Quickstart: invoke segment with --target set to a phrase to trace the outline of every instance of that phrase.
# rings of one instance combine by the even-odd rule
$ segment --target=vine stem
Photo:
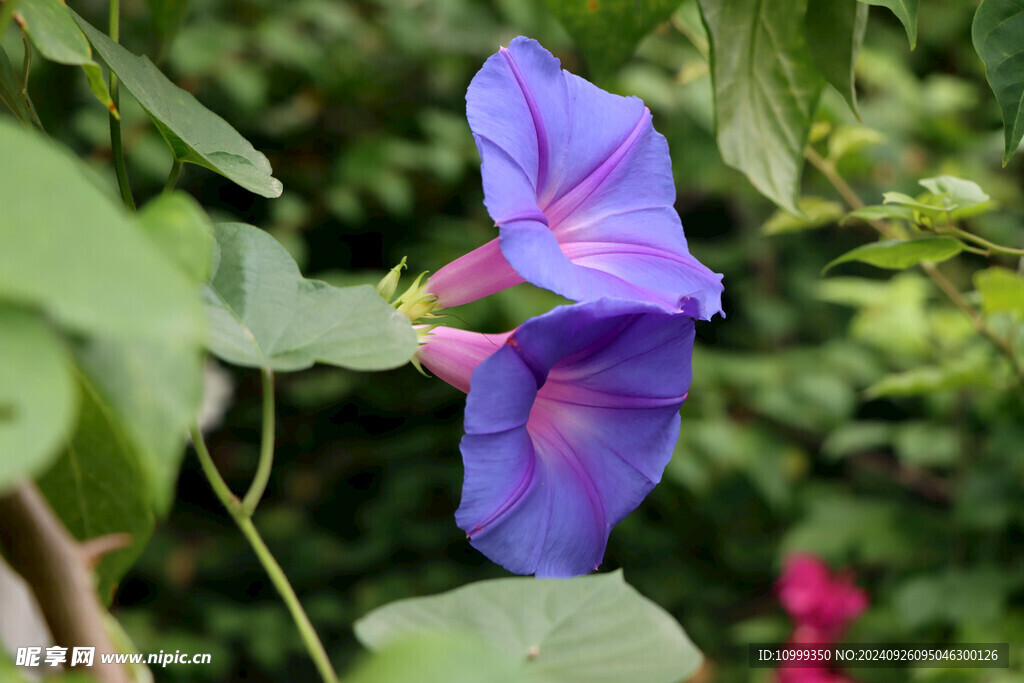
[[[123,202],[130,211],[135,211],[136,208],[127,174],[123,150],[120,120],[112,112],[108,115],[112,152],[116,174]],[[119,0],[110,0],[109,7],[109,36],[115,43],[119,42]],[[111,99],[115,109],[119,109],[119,81],[112,69],[109,75],[109,87]]]
[[[183,163],[180,159],[175,158],[162,192],[169,192],[174,189],[182,168]]]
[[[200,464],[217,497],[228,511],[257,556],[265,571],[286,605],[297,627],[306,648],[325,683],[339,683],[326,651],[287,577],[263,540],[252,521],[250,512],[246,512],[242,502],[233,494],[216,467],[197,424],[193,424],[190,431]]]
[[[976,329],[996,345],[999,350],[1009,359],[1020,384],[1024,388],[1024,368],[1010,341],[998,334],[988,326],[983,316],[970,304],[959,290],[933,263],[923,262],[918,264],[941,291],[963,312],[971,319]],[[853,210],[864,208],[865,204],[836,170],[833,164],[826,160],[809,145],[804,153],[807,159],[833,186]],[[894,238],[899,237],[887,224],[879,220],[870,220],[866,222],[885,237]]]
[[[263,495],[269,481],[273,462],[275,425],[274,378],[273,371],[264,367],[261,372],[262,376],[263,404],[263,414],[261,446],[257,470],[252,483],[241,504],[242,512],[249,517],[253,514]]]

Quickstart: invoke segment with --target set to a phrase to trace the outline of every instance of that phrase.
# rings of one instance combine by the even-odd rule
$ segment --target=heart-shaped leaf
[[[634,0],[546,0],[547,7],[559,20],[576,43],[593,72],[599,76],[608,75],[630,57],[640,41],[659,24],[667,20],[675,9],[681,4],[681,0],[645,0],[641,3]]]
[[[524,667],[563,683],[616,683],[636,681],[673,683],[684,679],[700,665],[701,655],[677,623],[669,614],[624,582],[621,571],[571,579],[508,578],[475,583],[437,596],[400,600],[375,610],[355,623],[356,636],[373,651],[414,635],[455,630],[476,634],[498,651],[524,663]]]
[[[68,9],[62,0],[23,0],[18,6],[16,17],[21,28],[44,57],[57,63],[82,66],[90,88],[99,101],[117,116],[119,116],[106,85],[100,66],[93,61],[89,43],[71,16]]]
[[[259,195],[272,198],[281,196],[283,185],[273,177],[270,162],[222,118],[202,105],[189,93],[173,84],[146,56],[136,56],[113,41],[78,16],[73,15],[100,56],[147,112],[170,147],[176,159],[201,165],[223,175],[239,185]]]
[[[744,173],[759,191],[788,212],[799,215],[797,200],[805,148],[824,81],[813,64],[805,39],[805,0],[700,0],[699,4],[709,33],[718,145],[724,162]]]
[[[77,331],[117,339],[174,339],[197,346],[202,345],[204,325],[202,309],[194,288],[141,232],[136,223],[89,179],[80,163],[57,144],[7,118],[0,120],[0,159],[18,161],[0,164],[0,245],[0,298],[42,308],[58,322]]]
[[[61,443],[73,426],[77,397],[70,358],[64,346],[47,324],[31,313],[0,305],[0,422],[0,493],[23,477],[30,477],[41,472],[58,456]]]
[[[210,351],[229,363],[285,371],[300,370],[320,362],[358,370],[379,370],[397,367],[407,362],[417,348],[417,337],[408,319],[390,306],[369,285],[339,288],[320,281],[305,279],[285,249],[268,233],[246,224],[229,223],[215,225],[216,249],[214,273],[205,291],[210,328],[209,345]]]
[[[499,651],[491,644],[470,633],[451,631],[453,632],[423,634],[395,641],[374,654],[345,679],[345,683],[390,683],[418,681],[432,681],[448,683],[560,683],[558,679],[543,676],[523,663]]]
[[[858,261],[888,269],[905,269],[924,261],[941,262],[951,258],[963,250],[963,244],[954,238],[946,237],[928,237],[914,240],[887,240],[864,245],[847,252],[826,265],[822,272],[826,272],[836,265],[851,261]]]
[[[1017,148],[1024,134],[1024,46],[1021,36],[1024,32],[1024,0],[983,0],[976,11],[972,26],[972,39],[975,50],[985,65],[987,79],[1001,109],[1004,126],[1005,143],[1003,165],[1007,164]]]

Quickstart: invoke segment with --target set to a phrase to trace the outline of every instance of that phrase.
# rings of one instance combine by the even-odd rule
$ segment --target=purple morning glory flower
[[[467,94],[467,116],[481,156],[485,204],[501,236],[440,269],[428,282],[428,290],[437,296],[440,307],[469,302],[525,281],[580,302],[606,297],[649,302],[671,311],[694,310],[697,318],[706,319],[721,311],[722,279],[690,255],[679,218],[674,209],[675,191],[667,142],[652,126],[651,114],[640,99],[609,94],[581,78],[560,69],[559,61],[535,41],[521,36],[489,58],[473,80]]]
[[[601,562],[611,528],[638,506],[659,480],[674,449],[680,429],[679,411],[690,385],[694,322],[687,314],[671,314],[652,304],[605,299],[559,308],[527,321],[512,333],[488,335],[441,327],[431,331],[418,359],[435,374],[468,394],[461,450],[466,474],[456,520],[477,549],[511,572],[542,577],[566,577],[589,573]]]

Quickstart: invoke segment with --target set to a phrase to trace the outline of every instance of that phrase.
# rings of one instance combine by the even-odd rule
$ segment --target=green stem
[[[127,208],[133,212],[136,208],[127,174],[123,151],[120,119],[111,112],[109,116],[109,125],[111,141],[111,146],[117,179],[123,201]],[[116,44],[119,40],[119,0],[110,0],[109,7],[109,36]],[[109,87],[111,99],[115,109],[119,109],[119,82],[112,69],[109,75]]]
[[[266,545],[252,521],[250,514],[243,509],[243,505],[230,490],[223,478],[217,470],[197,424],[193,424],[190,431],[198,458],[205,474],[218,498],[228,511],[257,556],[266,573],[284,601],[299,631],[301,637],[323,680],[327,683],[338,683],[338,678],[326,652],[286,575]]]
[[[219,500],[234,518],[241,512],[241,502],[232,492],[217,469],[207,448],[198,424],[193,424],[190,432],[197,455],[204,473]]]
[[[175,159],[173,163],[168,177],[162,192],[169,192],[174,189],[176,183],[180,174],[183,163],[180,159]]]
[[[1016,256],[1020,256],[1024,255],[1024,249],[1018,249],[1002,246],[975,235],[959,228],[951,227],[951,232],[961,238],[967,240],[971,241],[984,247],[989,251],[995,253]]]
[[[2,39],[7,29],[20,0],[4,0],[0,6],[0,39]]]
[[[26,34],[23,31],[22,36],[24,45],[23,72],[23,81],[21,95],[32,118],[32,121],[40,130],[45,132],[28,92],[28,88],[31,62],[31,45]]]
[[[272,468],[274,451],[275,417],[274,388],[274,378],[272,370],[266,368],[262,370],[263,416],[261,444],[259,460],[256,473],[252,483],[242,502],[242,512],[248,516],[252,516],[264,493],[270,478]]]

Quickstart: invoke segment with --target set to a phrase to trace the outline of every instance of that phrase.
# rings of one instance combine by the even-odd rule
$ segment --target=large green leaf
[[[386,646],[368,658],[349,676],[345,678],[345,683],[421,683],[425,682],[462,683],[558,683],[555,679],[548,678],[497,649],[474,634],[454,631],[445,633],[429,633],[402,639]]]
[[[985,65],[987,78],[1002,112],[1005,140],[1003,164],[1006,165],[1016,150],[1024,133],[1024,56],[1024,0],[983,0],[975,13],[972,28],[972,40],[977,53]]]
[[[547,7],[560,21],[574,40],[593,71],[599,75],[607,75],[627,60],[636,48],[637,43],[659,24],[667,20],[675,9],[681,4],[681,0],[645,0],[641,3],[634,0],[546,0]]]
[[[82,540],[122,532],[132,535],[129,547],[105,555],[97,567],[100,595],[109,601],[116,583],[138,556],[152,532],[154,520],[148,501],[147,487],[134,449],[118,422],[90,382],[83,377],[81,383],[82,404],[76,429],[66,450],[57,461],[39,480],[40,487],[55,511],[72,534]]]
[[[379,370],[397,367],[407,362],[417,347],[417,337],[408,319],[390,306],[369,285],[339,288],[320,281],[305,279],[285,249],[268,233],[246,224],[228,223],[214,226],[217,245],[214,271],[205,295],[210,326],[209,347],[213,353],[229,363],[287,371],[303,369],[320,362],[358,370]]]
[[[815,65],[828,82],[842,94],[854,112],[858,114],[854,74],[854,67],[865,34],[869,8],[856,0],[808,0],[805,24],[807,45]]]
[[[0,492],[24,477],[31,477],[46,468],[58,454],[60,445],[73,425],[77,395],[70,358],[60,340],[38,316],[21,310],[0,305]]]
[[[60,147],[10,119],[0,121],[0,195],[0,299],[37,306],[76,331],[116,338],[178,339],[183,343],[202,344],[204,315],[193,285],[155,248],[123,210],[86,178],[77,160]]]
[[[187,431],[199,411],[202,400],[203,357],[197,348],[170,338],[159,342],[115,342],[93,339],[82,343],[75,350],[76,359],[85,377],[91,384],[94,399],[122,437],[124,445],[132,450],[145,490],[140,494],[159,513],[165,513],[170,508],[186,443]]]
[[[894,269],[905,269],[924,261],[941,262],[953,257],[963,250],[963,244],[954,238],[946,237],[927,237],[913,240],[889,240],[872,243],[858,247],[838,257],[825,266],[822,272],[826,272],[836,265],[851,261],[861,261],[881,268]]]
[[[282,195],[282,183],[273,177],[270,162],[222,118],[203,106],[189,93],[173,84],[146,56],[135,56],[76,15],[82,29],[100,56],[147,112],[179,161],[198,164],[223,175],[239,185],[259,195],[273,198]]]
[[[143,228],[165,254],[180,267],[183,272],[196,282],[205,283],[209,278],[212,265],[213,243],[213,228],[212,223],[202,207],[189,195],[180,191],[161,194],[146,204],[138,213],[138,219]]]
[[[907,34],[911,49],[916,48],[917,32],[917,17],[919,0],[858,0],[861,2],[870,5],[888,7],[903,25]]]
[[[436,596],[401,600],[375,610],[354,624],[358,639],[374,651],[416,634],[456,630],[476,634],[496,649],[544,675],[563,683],[616,683],[634,681],[673,683],[684,679],[698,667],[702,656],[673,618],[624,582],[621,571],[566,580],[541,580],[530,578],[511,578],[479,582]]]
[[[103,77],[102,69],[93,60],[89,43],[72,18],[63,0],[23,0],[19,3],[16,16],[22,29],[45,58],[62,64],[79,65],[83,68],[90,88],[99,101],[117,116],[117,112]]]
[[[710,38],[718,147],[725,163],[743,172],[760,192],[791,213],[799,214],[796,201],[798,195],[805,148],[816,107],[824,82],[815,68],[806,44],[804,23],[806,0],[699,0]]]

